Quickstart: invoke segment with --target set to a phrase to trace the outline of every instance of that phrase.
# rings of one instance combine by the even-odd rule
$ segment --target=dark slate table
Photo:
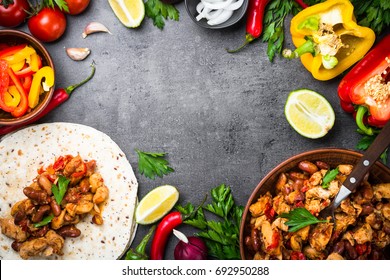
[[[115,16],[107,1],[91,1],[89,8],[81,15],[67,17],[68,23],[65,35],[58,41],[46,45],[56,64],[56,87],[64,87],[79,82],[91,72],[89,66],[94,60],[97,68],[95,76],[92,81],[75,91],[70,99],[39,122],[72,122],[91,126],[109,135],[125,152],[135,172],[139,182],[138,197],[142,198],[148,191],[163,184],[175,185],[180,192],[180,204],[191,202],[197,205],[210,189],[223,183],[230,186],[237,204],[245,205],[252,191],[264,175],[280,162],[295,154],[315,148],[332,147],[354,149],[359,139],[353,119],[341,110],[337,95],[337,88],[340,78],[325,82],[315,80],[299,61],[290,61],[277,57],[272,64],[266,54],[267,45],[257,40],[237,54],[228,54],[225,49],[239,46],[243,41],[245,33],[244,21],[231,28],[223,30],[209,30],[196,26],[187,14],[183,3],[175,5],[181,13],[179,22],[167,21],[163,32],[154,26],[151,19],[146,18],[138,29],[129,29],[123,26]],[[332,130],[323,139],[313,140],[304,138],[295,132],[286,121],[284,114],[284,105],[289,92],[301,88],[308,88],[323,94],[333,106],[337,119]],[[150,180],[138,174],[136,148],[146,151],[168,152],[168,159],[175,172],[162,178]],[[65,48],[86,46],[92,50],[90,56],[83,61],[73,61],[66,55]],[[101,33],[93,34],[84,39],[81,35],[85,26],[92,21],[102,22],[113,34]],[[150,227],[139,225],[133,246],[137,245]],[[173,236],[167,245],[166,258],[171,259],[177,241]],[[292,47],[289,26],[287,18],[286,25],[286,47]],[[180,230],[192,235],[194,229],[183,225]],[[28,32],[27,24],[17,28]]]

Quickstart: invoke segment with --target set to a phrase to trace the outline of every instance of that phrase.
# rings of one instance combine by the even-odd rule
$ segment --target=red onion
[[[181,232],[174,229],[173,232],[180,241],[176,246],[174,252],[174,256],[176,260],[207,260],[207,248],[205,244],[201,238],[193,236],[187,237]]]

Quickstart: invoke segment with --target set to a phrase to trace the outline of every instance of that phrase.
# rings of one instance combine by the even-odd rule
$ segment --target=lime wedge
[[[285,115],[287,120],[294,130],[305,137],[314,139],[322,137],[327,134],[329,130],[333,127],[335,120],[334,110],[330,104],[323,96],[316,92],[308,89],[299,89],[290,93],[285,104]]]
[[[117,17],[121,22],[125,26],[129,28],[135,28],[139,26],[143,20],[145,15],[145,8],[143,0],[108,0],[111,7]]]
[[[146,225],[151,224],[159,220],[169,212],[174,206],[178,200],[179,196],[179,192],[175,187],[168,185],[163,185],[152,190],[144,196],[141,200],[136,209],[135,218],[137,223]]]

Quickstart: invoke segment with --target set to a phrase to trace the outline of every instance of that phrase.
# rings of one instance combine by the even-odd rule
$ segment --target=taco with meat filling
[[[0,259],[119,259],[129,247],[135,232],[134,210],[136,205],[138,184],[131,166],[124,153],[113,140],[103,133],[88,126],[66,123],[51,123],[38,125],[26,128],[3,138],[0,142],[0,227],[2,234],[0,234]]]

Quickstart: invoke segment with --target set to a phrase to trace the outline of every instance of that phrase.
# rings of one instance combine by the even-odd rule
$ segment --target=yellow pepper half
[[[322,3],[311,6],[298,13],[291,21],[290,31],[292,35],[292,40],[297,49],[293,52],[284,49],[283,56],[290,58],[300,57],[302,63],[306,69],[312,73],[313,77],[319,80],[329,80],[337,76],[361,59],[373,45],[375,40],[375,32],[369,28],[357,25],[353,12],[354,7],[349,0],[329,0]]]
[[[44,66],[36,72],[33,76],[33,78],[30,90],[28,96],[28,104],[30,108],[34,108],[38,105],[40,93],[41,93],[41,85],[42,83],[44,87],[52,87],[54,84],[54,72],[52,68],[48,66]],[[46,79],[43,81],[41,80]]]

